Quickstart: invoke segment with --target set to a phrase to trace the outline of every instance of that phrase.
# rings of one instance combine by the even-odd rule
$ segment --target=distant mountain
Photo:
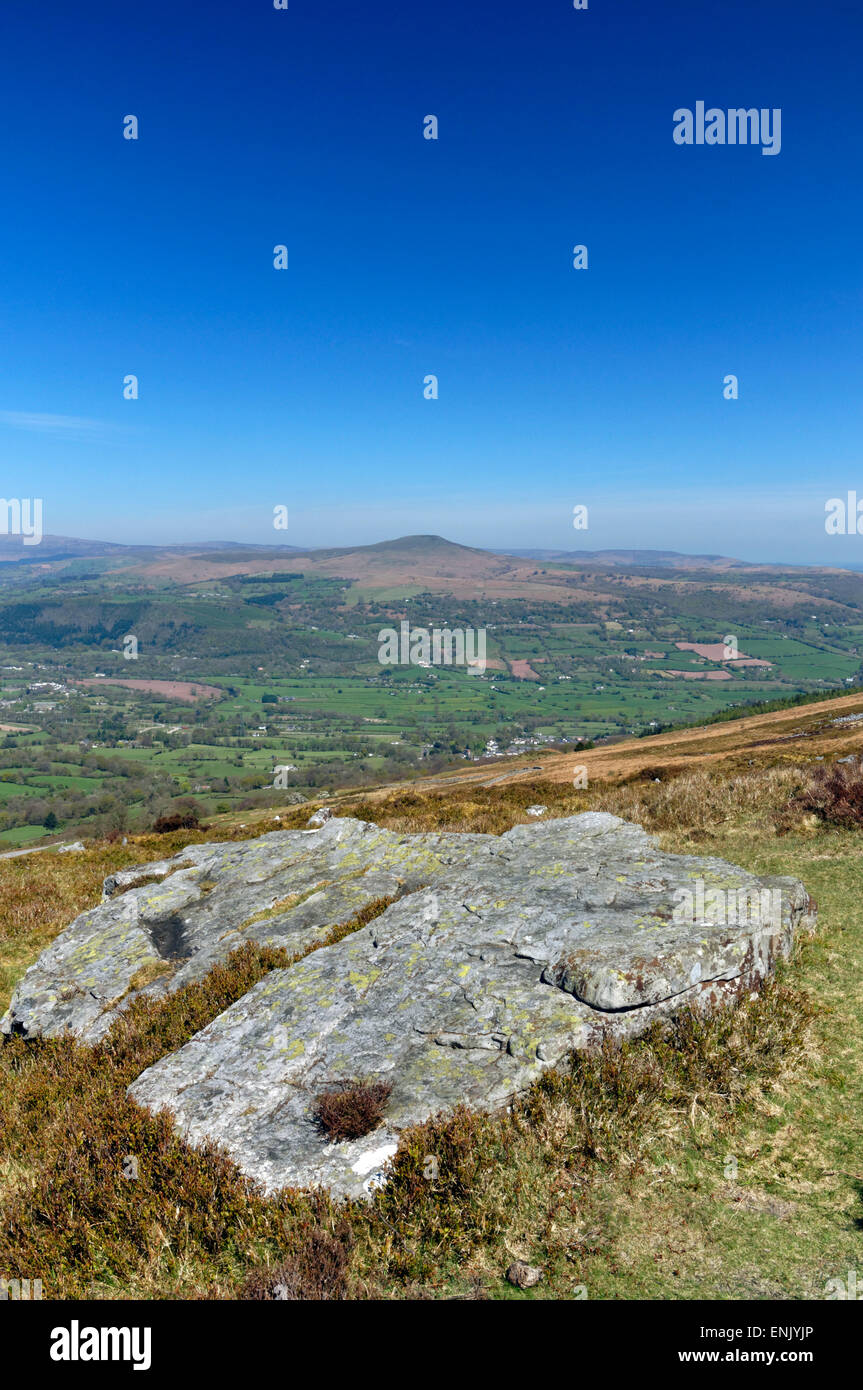
[[[104,556],[126,552],[130,548],[118,543],[84,540],[61,536],[45,535],[38,544],[27,544],[21,535],[0,535],[0,561],[12,562],[23,559],[43,562],[74,558]],[[142,551],[153,551],[154,547],[140,547]]]
[[[466,546],[435,535],[409,535],[392,540],[357,546],[325,549],[311,549],[303,553],[310,556],[316,567],[323,567],[333,562],[348,562],[349,566],[363,571],[378,566],[390,567],[394,564],[417,566],[424,572],[442,567],[454,567],[453,572],[498,572],[506,558],[488,550]],[[340,573],[347,573],[343,564]]]
[[[440,580],[472,582],[501,577],[505,572],[523,567],[524,561],[502,557],[486,550],[460,545],[434,535],[409,536],[362,546],[306,548],[290,545],[259,545],[229,541],[158,545],[136,545],[45,535],[39,544],[25,544],[22,536],[0,536],[0,563],[62,566],[64,562],[84,559],[113,561],[124,571],[185,584],[243,574],[268,573],[275,569],[304,570],[324,576],[343,578],[375,587],[402,586],[441,587]]]
[[[530,558],[540,561],[568,563],[581,566],[600,565],[604,567],[630,566],[643,567],[694,568],[746,568],[750,563],[716,554],[698,554],[694,555],[664,550],[618,549],[596,550],[512,549],[508,553],[514,556]]]
[[[467,595],[484,591],[484,584],[509,579],[524,587],[530,567],[525,561],[454,543],[441,537],[419,535],[353,547],[323,548],[268,551],[264,548],[214,551],[198,547],[179,554],[165,550],[136,567],[135,573],[157,579],[172,578],[183,584],[224,578],[243,573],[264,573],[277,569],[301,571],[313,575],[346,580],[371,589],[433,590]]]
[[[344,580],[371,595],[406,596],[422,591],[467,598],[533,598],[549,602],[591,600],[598,573],[645,571],[687,572],[695,582],[723,572],[745,572],[748,579],[777,577],[793,567],[767,564],[758,565],[715,554],[691,555],[675,551],[638,549],[573,550],[530,548],[501,552],[459,544],[438,535],[419,534],[359,546],[319,547],[220,541],[159,545],[131,544],[46,535],[38,545],[25,545],[21,536],[0,536],[0,572],[11,576],[37,566],[60,572],[76,561],[92,561],[104,572],[133,576],[137,582],[186,585],[218,581],[235,576],[291,572]],[[818,572],[818,566],[800,567]]]
[[[324,549],[314,547],[305,553],[314,553],[317,559],[360,554],[370,557],[377,555],[388,558],[398,555],[404,555],[410,558],[430,558],[444,560],[469,554],[486,558],[495,553],[484,549],[465,546],[433,534],[417,534],[380,542],[354,546]]]
[[[231,541],[185,543],[172,545],[140,544],[125,544],[116,542],[84,539],[45,534],[38,544],[26,543],[22,535],[0,535],[0,562],[32,561],[43,562],[54,562],[71,559],[108,557],[149,558],[166,554],[185,555],[226,551],[270,554],[299,553],[302,548],[288,545],[256,545]]]

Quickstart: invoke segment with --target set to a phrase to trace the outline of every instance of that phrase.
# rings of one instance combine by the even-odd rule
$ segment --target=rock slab
[[[516,827],[502,836],[448,833],[401,835],[355,819],[333,818],[313,830],[276,832],[242,844],[196,845],[169,860],[125,871],[106,881],[103,903],[74,921],[22,978],[0,1031],[98,1040],[135,995],[165,993],[201,976],[246,940],[303,950],[376,897],[397,898],[382,915],[357,932],[267,976],[175,1053],[145,1070],[129,1089],[134,1099],[154,1110],[169,1108],[189,1141],[215,1140],[267,1190],[319,1184],[350,1197],[368,1195],[382,1180],[402,1129],[461,1103],[490,1108],[501,1106],[573,1050],[598,1044],[604,1034],[629,1037],[684,1007],[713,1008],[755,985],[791,947],[795,933],[814,927],[814,903],[794,878],[758,878],[719,859],[666,855],[642,829],[603,812]],[[385,1121],[373,1134],[350,1143],[328,1143],[314,1124],[315,1097],[348,1076],[391,1082]]]

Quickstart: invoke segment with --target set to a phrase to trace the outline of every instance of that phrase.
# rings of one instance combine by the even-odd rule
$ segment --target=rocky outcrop
[[[683,1006],[713,1007],[755,984],[790,947],[795,931],[812,929],[813,905],[796,879],[762,879],[717,859],[665,855],[642,829],[602,812],[517,827],[501,837],[475,834],[397,834],[361,821],[333,818],[312,830],[277,832],[243,844],[195,845],[170,860],[122,872],[106,881],[104,903],[79,917],[26,973],[0,1026],[2,1031],[99,1039],[133,996],[165,993],[201,976],[245,940],[302,950],[377,897],[398,899],[368,926],[266,977],[180,1049],[146,1070],[131,1086],[132,1097],[155,1110],[168,1107],[191,1142],[214,1139],[267,1188],[318,1183],[359,1196],[374,1188],[403,1128],[457,1104],[499,1107],[571,1050],[595,1044],[605,1032],[628,1037]],[[330,1144],[313,1123],[314,1098],[336,1080],[360,1076],[392,1084],[384,1123],[365,1139]]]

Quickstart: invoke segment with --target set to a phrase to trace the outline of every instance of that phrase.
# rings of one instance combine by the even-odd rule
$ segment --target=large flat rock
[[[461,1101],[480,1107],[502,1106],[548,1066],[609,1033],[628,1037],[687,1005],[710,1009],[755,984],[814,922],[813,904],[797,879],[760,879],[721,860],[665,855],[642,829],[603,813],[517,827],[503,836],[440,834],[399,835],[353,819],[333,819],[315,831],[277,832],[244,844],[195,846],[173,859],[108,879],[104,903],[79,917],[26,973],[0,1028],[29,1035],[71,1033],[97,1040],[135,993],[142,966],[162,963],[166,973],[143,989],[160,994],[198,977],[246,939],[301,949],[377,896],[399,897],[380,917],[358,932],[266,977],[179,1050],[146,1069],[129,1090],[133,1098],[155,1110],[169,1107],[189,1141],[216,1140],[266,1188],[321,1183],[342,1194],[363,1195],[405,1128]],[[334,1145],[321,1136],[312,1119],[315,1097],[336,1080],[358,1076],[387,1080],[393,1087],[382,1126],[364,1139]]]
[[[299,952],[375,899],[406,894],[493,849],[495,837],[451,834],[400,836],[354,819],[331,819],[321,829],[273,832],[247,842],[190,846],[172,858],[122,871],[105,880],[102,904],[80,915],[33,964],[17,987],[9,1010],[0,1023],[0,1032],[57,1036],[69,1031],[88,1042],[98,1041],[121,1010],[136,994],[161,995],[201,977],[247,940]],[[152,976],[163,971],[146,986],[136,987],[136,980]]]

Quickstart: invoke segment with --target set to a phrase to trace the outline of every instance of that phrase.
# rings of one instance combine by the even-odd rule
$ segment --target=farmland
[[[177,806],[203,816],[293,802],[341,789],[409,780],[450,769],[593,746],[680,725],[703,724],[752,702],[847,690],[860,683],[863,642],[863,581],[846,571],[774,569],[723,563],[572,563],[493,555],[426,536],[345,552],[212,549],[203,554],[119,552],[0,565],[0,839],[11,847],[53,834],[88,834],[139,829]],[[482,630],[486,636],[486,666],[380,664],[378,633],[404,623],[416,629]]]

